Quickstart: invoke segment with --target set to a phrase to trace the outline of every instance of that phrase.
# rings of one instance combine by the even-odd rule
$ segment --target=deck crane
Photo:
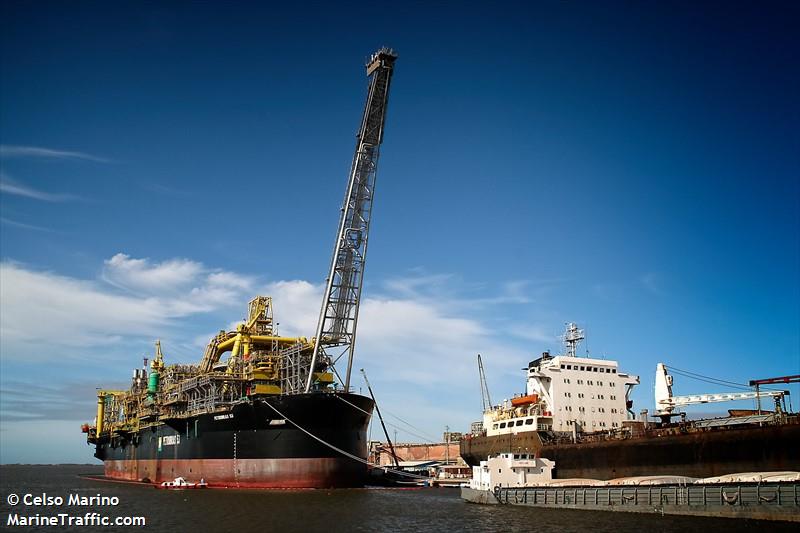
[[[478,354],[477,359],[478,363],[479,377],[480,381],[482,398],[483,410],[484,412],[492,408],[492,403],[490,397],[483,364],[482,359],[480,354]]]
[[[791,375],[789,376],[784,376],[764,379],[752,380],[749,382],[749,386],[755,387],[756,394],[760,392],[760,385],[779,384],[783,383],[787,384],[792,383],[800,383],[800,375]],[[757,409],[760,415],[761,411],[761,406],[760,397],[757,398]]]
[[[788,391],[763,391],[705,394],[681,396],[672,396],[673,377],[667,372],[667,367],[662,363],[657,363],[655,382],[655,400],[656,410],[655,415],[667,420],[672,416],[675,409],[683,406],[719,402],[742,400],[756,399],[760,402],[761,398],[770,397],[776,399],[776,405],[779,400],[789,393]]]
[[[316,331],[314,346],[304,392],[310,391],[315,376],[334,365],[341,356],[347,353],[347,364],[344,385],[345,392],[349,390],[364,269],[380,146],[382,142],[391,77],[397,56],[391,49],[382,48],[371,56],[366,65],[369,82],[368,95],[360,127],[357,136],[357,141],[341,213],[339,225]],[[334,358],[325,351],[331,349],[341,349],[341,353]]]

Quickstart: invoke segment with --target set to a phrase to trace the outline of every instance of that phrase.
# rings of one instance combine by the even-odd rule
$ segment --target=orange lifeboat
[[[514,398],[511,400],[512,406],[516,407],[531,404],[537,403],[539,398],[536,394],[524,396]]]

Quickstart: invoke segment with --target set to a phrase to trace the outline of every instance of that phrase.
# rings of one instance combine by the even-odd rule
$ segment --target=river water
[[[305,532],[462,531],[493,532],[536,531],[548,532],[629,532],[740,531],[796,531],[791,524],[722,519],[681,517],[622,513],[540,509],[509,506],[488,506],[464,503],[459,497],[459,490],[451,488],[303,490],[248,490],[214,489],[177,491],[157,490],[149,486],[107,482],[81,477],[82,474],[100,475],[103,467],[83,465],[30,466],[0,465],[0,487],[2,491],[0,510],[1,529],[11,531],[140,531],[141,526],[117,526],[112,523],[115,518],[144,517],[147,531],[176,533],[189,532]],[[93,527],[74,526],[22,526],[21,517],[56,517],[60,514],[85,519],[88,512],[108,517],[113,525]],[[118,498],[117,505],[69,505],[69,495]],[[50,506],[25,504],[25,494],[30,503],[34,497],[64,498],[63,505],[54,500]],[[16,495],[22,500],[13,506],[8,503],[16,499],[10,495]]]

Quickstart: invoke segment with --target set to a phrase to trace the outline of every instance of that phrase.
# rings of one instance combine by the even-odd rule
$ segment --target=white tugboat
[[[191,489],[206,488],[208,485],[203,478],[199,483],[188,482],[185,478],[181,477],[177,477],[172,481],[166,481],[161,483],[158,488],[175,490],[180,489]]]

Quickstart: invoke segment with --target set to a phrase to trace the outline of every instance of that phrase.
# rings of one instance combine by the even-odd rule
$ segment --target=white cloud
[[[18,182],[12,179],[7,175],[3,173],[0,176],[0,193],[8,194],[25,197],[41,201],[52,202],[63,202],[80,199],[78,197],[70,194],[62,193],[51,193],[39,190]]]
[[[272,296],[281,335],[313,337],[324,287],[304,280],[284,280],[258,285],[254,278],[233,272],[214,270],[192,259],[149,260],[120,253],[105,261],[101,279],[85,280],[50,272],[33,270],[17,263],[0,262],[0,352],[4,364],[38,364],[46,360],[49,368],[65,376],[47,395],[58,398],[66,390],[81,389],[80,397],[61,401],[85,420],[93,415],[84,389],[126,378],[128,365],[110,360],[110,354],[123,354],[129,364],[138,364],[139,351],[160,337],[169,362],[199,362],[205,345],[218,329],[244,317],[248,300],[257,294]],[[469,422],[481,416],[476,354],[482,353],[491,392],[501,394],[521,389],[524,379],[520,369],[530,358],[532,340],[554,340],[535,327],[512,334],[493,325],[492,317],[500,310],[470,287],[471,299],[452,286],[453,276],[437,275],[418,282],[386,284],[384,294],[368,291],[361,309],[352,385],[357,391],[363,386],[358,370],[365,367],[382,408],[416,424],[423,434],[438,437],[448,423],[452,430],[467,430]],[[2,373],[5,412],[15,407],[15,391],[24,389],[28,374]],[[24,404],[30,418],[66,418],[65,409],[53,409],[45,402]],[[523,297],[521,285],[496,289],[506,304]],[[70,366],[81,356],[93,370],[79,374]],[[4,431],[34,422],[4,418]],[[403,440],[421,440],[401,428],[399,435]],[[48,450],[46,457],[61,457],[58,452]],[[80,354],[67,361],[65,354]],[[343,374],[345,361],[337,367]]]
[[[186,260],[173,260],[153,264],[145,259],[133,259],[124,254],[118,254],[107,261],[103,279],[108,282],[76,279],[51,272],[34,271],[12,262],[0,262],[0,338],[4,358],[20,358],[34,351],[41,358],[58,358],[62,347],[85,348],[88,352],[94,347],[112,345],[132,336],[145,336],[152,338],[162,335],[177,324],[176,319],[240,305],[247,299],[251,278],[226,272],[212,272],[199,263]],[[117,288],[124,288],[127,292],[121,293]]]
[[[0,336],[4,358],[14,358],[14,347],[30,343],[38,345],[48,344],[56,351],[51,355],[56,358],[59,345],[80,346],[106,345],[118,341],[123,335],[140,334],[155,334],[160,326],[172,316],[181,316],[154,298],[136,298],[111,293],[92,282],[74,279],[49,272],[29,271],[16,263],[0,263]]]
[[[103,279],[113,285],[130,290],[151,293],[167,290],[174,291],[194,283],[199,275],[205,270],[202,264],[184,259],[174,259],[154,264],[148,259],[135,259],[123,253],[118,253],[104,262]]]
[[[279,331],[281,335],[310,337],[314,336],[321,304],[324,287],[320,284],[316,285],[302,280],[291,280],[274,282],[267,285],[260,294],[272,296],[275,320],[280,324]]]
[[[0,290],[2,294],[0,325],[3,357],[17,360],[31,356],[57,360],[65,347],[80,348],[95,360],[100,349],[125,347],[135,338],[140,341],[163,338],[178,350],[177,356],[199,359],[217,319],[220,327],[232,326],[246,314],[246,302],[257,294],[272,295],[280,334],[291,336],[314,336],[324,286],[301,280],[275,281],[255,290],[254,278],[231,272],[212,270],[198,262],[187,259],[172,259],[160,262],[137,258],[120,253],[105,261],[101,280],[81,280],[49,272],[34,271],[14,263],[0,263]],[[429,390],[446,387],[454,393],[472,391],[476,377],[475,358],[480,351],[496,373],[497,379],[517,375],[520,364],[528,360],[530,340],[544,340],[545,333],[532,329],[514,336],[492,327],[484,314],[477,314],[457,295],[433,300],[401,289],[398,294],[378,294],[365,299],[360,310],[355,369],[365,367],[378,381],[389,379],[395,384],[406,383]],[[193,317],[205,313],[209,315],[201,324]],[[337,366],[342,373],[344,360]],[[450,278],[441,276],[442,284]]]
[[[187,259],[171,259],[156,264],[148,259],[133,258],[123,253],[118,253],[111,258],[105,261],[101,279],[114,286],[134,294],[170,297],[176,310],[184,309],[180,314],[203,311],[209,311],[215,308],[234,305],[243,294],[253,290],[254,278],[225,271],[212,271],[201,263]]]
[[[81,152],[60,150],[40,147],[11,145],[0,145],[0,157],[6,158],[17,157],[33,157],[46,158],[69,159],[80,159],[98,162],[109,162],[108,159]]]

